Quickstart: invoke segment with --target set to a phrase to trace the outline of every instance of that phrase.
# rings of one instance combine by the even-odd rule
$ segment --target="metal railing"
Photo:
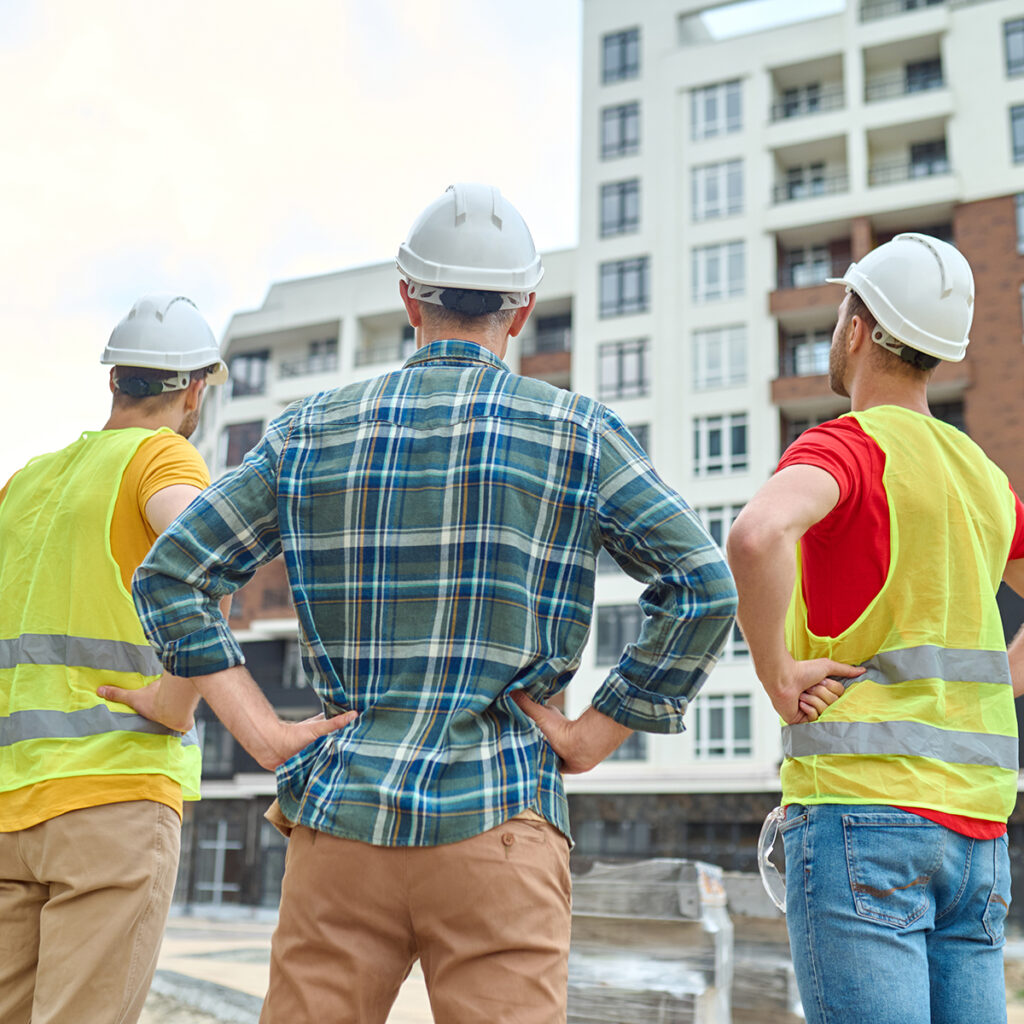
[[[875,186],[901,182],[913,179],[948,174],[952,172],[948,158],[934,158],[926,160],[918,161],[904,160],[879,162],[871,165],[868,172],[868,186]]]
[[[943,73],[940,69],[937,73],[924,75],[908,75],[902,70],[872,77],[867,80],[865,90],[866,101],[870,102],[942,88],[945,84]]]
[[[521,355],[532,355],[545,353],[568,352],[572,350],[572,334],[571,327],[553,330],[541,331],[523,340]]]
[[[338,367],[338,355],[336,351],[328,353],[309,355],[294,360],[282,361],[279,367],[279,378],[291,378],[335,371]]]
[[[841,277],[851,261],[848,251],[844,256],[828,260],[788,264],[784,263],[778,268],[777,288],[782,289],[811,287],[825,283],[828,277]]]
[[[848,176],[846,171],[837,171],[801,181],[788,181],[774,186],[772,196],[775,204],[812,198],[818,196],[843,192],[848,189]]]
[[[843,108],[845,103],[843,86],[839,83],[833,83],[822,86],[816,94],[803,93],[795,99],[779,99],[772,104],[770,114],[772,122]]]
[[[412,350],[412,345],[403,339],[399,338],[391,342],[360,346],[355,352],[354,361],[356,366],[403,361],[407,358]]]
[[[931,6],[938,6],[944,4],[946,0],[862,0],[860,8],[860,21],[866,21],[879,19]]]

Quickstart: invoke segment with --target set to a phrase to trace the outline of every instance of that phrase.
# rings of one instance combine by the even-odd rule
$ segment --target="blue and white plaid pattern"
[[[419,349],[398,372],[314,396],[286,410],[237,469],[206,490],[157,542],[134,580],[141,618],[167,670],[184,677],[208,674],[241,663],[241,651],[216,607],[218,599],[243,585],[260,565],[283,553],[298,617],[304,668],[314,690],[330,708],[358,710],[355,723],[314,743],[278,770],[279,798],[288,817],[315,829],[380,845],[439,845],[477,834],[530,807],[569,835],[567,809],[557,756],[508,695],[518,687],[542,701],[564,689],[578,666],[591,622],[596,554],[604,545],[630,575],[645,583],[643,628],[597,692],[593,706],[628,727],[653,732],[681,732],[685,706],[704,682],[732,625],[736,591],[722,556],[691,509],[656,473],[630,433],[610,410],[595,401],[513,373],[489,351],[466,341],[438,341]]]

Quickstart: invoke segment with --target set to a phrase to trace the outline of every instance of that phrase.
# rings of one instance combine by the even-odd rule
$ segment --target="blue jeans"
[[[1004,924],[1011,895],[1007,839],[974,840],[918,816],[889,806],[790,805],[782,829],[786,857],[787,921],[796,976],[808,1024],[1006,1024],[1006,1006],[1003,967]]]

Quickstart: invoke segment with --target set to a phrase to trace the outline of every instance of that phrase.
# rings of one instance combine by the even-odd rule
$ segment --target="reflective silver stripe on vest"
[[[22,741],[41,739],[77,739],[119,731],[124,731],[181,737],[182,746],[197,745],[198,738],[195,726],[184,735],[132,712],[115,712],[102,704],[90,708],[67,712],[56,710],[25,710],[0,718],[0,747],[9,746]]]
[[[868,680],[881,684],[891,684],[909,681],[935,678],[948,681],[985,682],[1011,685],[1008,660],[1005,651],[947,649],[931,645],[923,645],[894,651],[882,652],[862,663],[867,670],[864,675],[847,680],[847,686]]]
[[[893,755],[927,757],[948,763],[985,765],[1016,771],[1018,762],[1018,742],[1016,737],[983,733],[951,731],[912,721],[893,721],[874,723],[824,721],[783,727],[783,751],[786,756],[795,758],[819,755]]]
[[[21,664],[62,665],[149,675],[160,675],[162,668],[153,649],[148,645],[138,645],[122,641],[60,635],[26,633],[12,639],[0,639],[0,669],[9,669]]]

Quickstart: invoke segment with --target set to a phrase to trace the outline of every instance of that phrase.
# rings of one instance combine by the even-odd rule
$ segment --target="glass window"
[[[739,79],[691,90],[691,139],[698,140],[709,138],[723,134],[739,131],[742,126],[741,85]]]
[[[645,453],[649,453],[650,449],[650,423],[627,424],[627,428]]]
[[[602,123],[601,156],[606,159],[635,154],[639,152],[639,103],[633,102],[627,104],[605,108],[601,112]]]
[[[1013,162],[1024,162],[1024,105],[1011,107],[1011,129]]]
[[[692,220],[699,221],[743,213],[743,188],[742,161],[734,160],[726,162],[697,167],[692,169]]]
[[[831,273],[831,261],[828,245],[795,247],[784,251],[779,284],[780,288],[799,287],[807,287],[823,283]]]
[[[1011,76],[1024,74],[1024,19],[1017,19],[1004,23],[1005,54],[1007,74]]]
[[[1016,194],[1015,201],[1016,209],[1017,241],[1017,249],[1019,253],[1024,253],[1024,193]]]
[[[694,732],[695,757],[702,758],[750,757],[752,753],[752,697],[748,694],[703,694],[692,704],[695,717]]]
[[[242,353],[232,356],[229,361],[229,373],[231,385],[231,397],[235,398],[265,394],[267,371],[270,353],[268,349],[256,352]]]
[[[638,77],[640,68],[639,29],[635,27],[624,31],[608,34],[603,37],[602,82],[609,83]]]
[[[609,761],[642,761],[647,759],[647,736],[644,732],[635,731],[614,751],[605,759]]]
[[[748,467],[747,413],[694,418],[694,473],[697,477],[745,471]]]
[[[931,141],[912,144],[910,148],[910,177],[919,177],[945,173],[949,170],[946,143],[945,139]]]
[[[645,256],[600,264],[600,316],[604,317],[646,312],[649,304],[649,258]]]
[[[904,71],[904,86],[907,93],[929,90],[943,86],[943,77],[941,59],[936,57],[930,59],[906,63]]]
[[[708,507],[697,510],[707,530],[717,545],[724,550],[725,545],[729,530],[742,509],[743,505],[722,505]]]
[[[693,302],[706,302],[743,295],[745,288],[744,253],[744,242],[739,241],[723,244],[701,247],[693,250],[692,265],[693,279]]]
[[[628,644],[635,643],[639,636],[644,614],[638,603],[625,605],[607,605],[597,607],[596,624],[596,656],[598,664],[613,664],[617,662]]]
[[[832,332],[826,328],[816,330],[787,334],[785,340],[782,376],[808,376],[828,373]]]
[[[628,341],[605,343],[600,346],[598,356],[599,370],[598,393],[602,400],[644,396],[648,393],[649,383],[648,373],[649,347],[646,338]]]
[[[257,420],[226,426],[222,433],[222,440],[221,463],[225,468],[239,465],[247,452],[257,445],[263,434],[263,420]]]
[[[693,335],[694,389],[703,389],[738,385],[747,382],[747,350],[745,325],[737,325],[696,331]]]
[[[602,237],[634,232],[639,229],[639,197],[640,183],[638,178],[605,184],[601,186],[600,232]]]

